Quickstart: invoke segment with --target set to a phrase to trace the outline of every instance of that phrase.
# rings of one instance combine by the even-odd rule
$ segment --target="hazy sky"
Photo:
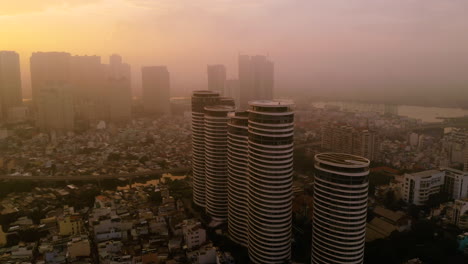
[[[33,51],[66,51],[79,55],[101,55],[105,63],[110,53],[119,53],[133,66],[135,79],[139,79],[140,67],[144,65],[168,65],[171,75],[173,87],[179,91],[206,88],[206,64],[222,63],[228,67],[228,76],[236,77],[237,73],[237,54],[269,54],[276,67],[277,90],[307,91],[311,95],[334,91],[358,94],[364,91],[371,91],[376,94],[387,93],[416,96],[423,90],[443,95],[449,91],[468,91],[468,0],[462,0],[15,0],[0,0],[0,50],[17,50],[21,56],[25,88],[29,90],[29,57]]]

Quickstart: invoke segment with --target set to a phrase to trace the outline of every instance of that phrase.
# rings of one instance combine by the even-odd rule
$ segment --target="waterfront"
[[[432,122],[442,122],[443,120],[437,117],[459,117],[468,116],[468,110],[459,108],[424,107],[420,106],[398,105],[398,115],[416,119],[419,119],[423,122],[431,123]],[[345,102],[335,101],[325,102],[321,101],[319,102],[313,102],[311,105],[317,108],[323,108],[328,105],[331,106],[337,106],[344,110],[348,111],[357,112],[383,112],[384,106],[383,104],[371,104],[365,103]]]

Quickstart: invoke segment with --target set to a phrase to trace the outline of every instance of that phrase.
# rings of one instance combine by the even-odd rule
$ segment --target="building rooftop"
[[[249,101],[249,105],[254,106],[269,107],[286,106],[290,106],[294,105],[294,102],[291,100],[275,99],[273,100],[259,100]]]
[[[370,162],[368,159],[362,157],[349,154],[339,153],[322,153],[317,155],[316,154],[315,159],[319,161],[327,164],[336,166],[355,167],[364,167],[369,166]]]
[[[439,170],[425,170],[427,171],[423,171],[414,173],[410,173],[410,175],[412,175],[416,177],[429,177],[433,175],[442,172]]]

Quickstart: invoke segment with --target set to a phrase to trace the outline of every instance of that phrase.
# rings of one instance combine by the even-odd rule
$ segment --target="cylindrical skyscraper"
[[[248,167],[248,112],[236,112],[231,118],[228,124],[228,205],[228,229],[231,240],[241,245],[246,246],[248,245],[248,221],[247,217],[248,213]]]
[[[227,153],[228,122],[229,120],[228,113],[233,112],[234,107],[226,105],[218,105],[214,106],[209,106],[205,107],[204,123],[205,155],[206,194],[206,211],[213,221],[219,222],[223,222],[227,221],[228,213],[228,182]]]
[[[193,200],[196,205],[203,207],[205,207],[205,129],[204,112],[205,107],[219,104],[219,94],[211,91],[194,91],[192,97],[192,152],[193,188]]]
[[[355,155],[336,153],[323,153],[315,156],[314,206],[313,213],[312,264],[333,263],[340,263],[359,264],[363,263],[367,212],[369,160]]]
[[[292,102],[282,101],[259,100],[249,102],[248,133],[248,168],[249,174],[248,187],[248,221],[249,227],[248,240],[249,258],[254,263],[283,263],[291,258],[292,208],[293,149],[294,121],[294,114],[292,108]]]

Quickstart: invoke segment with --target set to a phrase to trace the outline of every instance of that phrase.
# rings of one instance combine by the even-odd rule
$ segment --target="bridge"
[[[181,168],[165,169],[148,171],[142,172],[122,174],[95,175],[84,175],[62,176],[18,176],[4,175],[0,176],[0,180],[7,180],[30,181],[48,181],[52,182],[63,181],[96,181],[114,179],[119,179],[121,178],[129,180],[136,178],[148,176],[157,174],[172,173],[188,173],[191,169],[191,167],[179,167]]]

